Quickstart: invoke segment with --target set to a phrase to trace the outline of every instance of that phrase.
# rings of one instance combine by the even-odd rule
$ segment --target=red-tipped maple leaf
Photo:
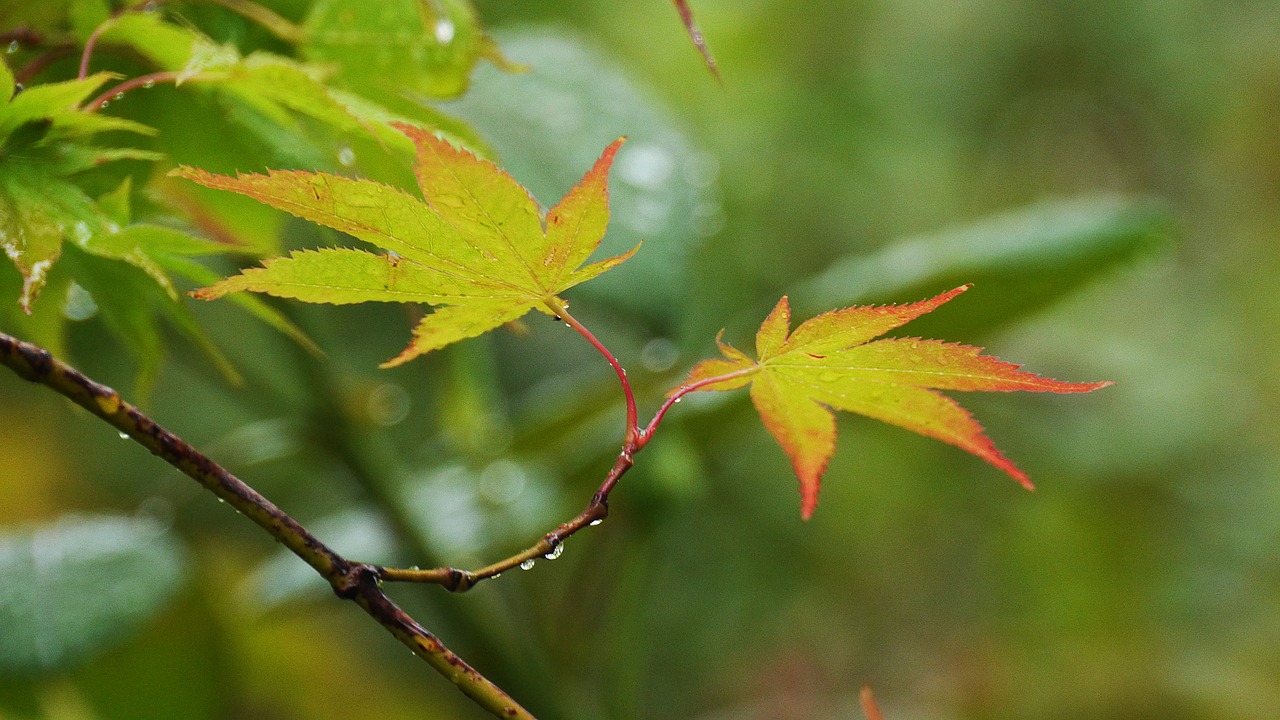
[[[957,446],[1001,469],[1030,489],[1029,478],[999,451],[971,415],[954,400],[934,390],[976,391],[1087,392],[1112,383],[1068,383],[1037,376],[1009,363],[981,354],[981,348],[917,338],[872,339],[929,312],[968,289],[965,285],[923,302],[892,306],[863,306],[831,311],[812,318],[791,331],[788,299],[784,296],[761,325],[756,337],[756,360],[717,339],[723,359],[706,360],[695,366],[677,392],[697,390],[731,390],[751,384],[750,395],[765,425],[790,458],[801,485],[802,515],[807,520],[816,508],[820,481],[835,446],[836,428],[831,409],[860,413]]]
[[[607,175],[622,138],[612,143],[577,185],[543,219],[532,196],[507,173],[422,129],[395,123],[417,146],[415,172],[424,200],[380,183],[315,172],[283,171],[229,177],[183,166],[172,173],[208,187],[234,191],[295,215],[338,230],[390,252],[382,255],[345,247],[295,252],[192,293],[198,299],[214,299],[232,292],[246,290],[315,303],[405,302],[430,304],[438,308],[419,323],[410,346],[382,367],[394,366],[454,342],[482,334],[537,309],[554,316],[565,304],[556,295],[625,261],[634,251],[583,266],[604,237],[609,217]]]

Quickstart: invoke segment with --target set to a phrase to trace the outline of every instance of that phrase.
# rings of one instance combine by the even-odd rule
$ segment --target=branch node
[[[363,563],[352,563],[339,570],[330,578],[330,582],[336,596],[344,600],[354,600],[360,593],[361,586],[368,581],[379,585],[381,581],[379,570],[376,566]]]
[[[466,571],[450,567],[447,571],[449,575],[449,583],[445,586],[450,592],[459,593],[465,592],[472,588],[478,582],[473,573]]]

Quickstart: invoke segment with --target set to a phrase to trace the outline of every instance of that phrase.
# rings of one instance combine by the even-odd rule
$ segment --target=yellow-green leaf
[[[453,342],[480,334],[537,309],[550,313],[563,302],[556,295],[624,261],[630,254],[579,267],[599,245],[607,224],[607,174],[621,139],[611,144],[579,184],[549,214],[545,227],[535,201],[521,185],[495,166],[417,127],[395,124],[416,146],[416,173],[424,200],[380,183],[315,172],[279,171],[230,177],[184,167],[174,173],[209,187],[241,193],[271,206],[340,231],[389,252],[379,255],[351,248],[308,251],[273,260],[196,292],[196,298],[213,299],[242,289],[311,302],[338,304],[376,301],[428,303],[439,308],[421,321],[408,348],[386,365],[396,365]]]
[[[822,476],[835,447],[836,429],[832,409],[858,413],[955,445],[987,461],[1030,488],[1029,478],[997,449],[971,415],[953,400],[934,390],[978,391],[1087,392],[1111,383],[1064,383],[1020,370],[1018,366],[981,354],[980,348],[915,338],[871,340],[932,310],[968,289],[966,285],[921,302],[890,306],[861,306],[827,312],[790,329],[790,307],[784,296],[762,324],[756,336],[757,360],[717,340],[724,358],[700,362],[673,395],[696,390],[731,390],[751,383],[750,395],[765,425],[790,458],[801,485],[802,515],[807,520],[815,510]]]

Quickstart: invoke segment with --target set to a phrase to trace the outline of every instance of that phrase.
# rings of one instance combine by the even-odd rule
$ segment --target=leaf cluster
[[[221,255],[244,259],[279,253],[279,218],[218,194],[197,192],[164,178],[164,170],[184,162],[206,167],[345,168],[357,163],[371,176],[399,184],[414,147],[390,122],[431,128],[479,148],[484,147],[466,126],[435,111],[426,101],[463,92],[473,65],[483,56],[500,60],[466,0],[425,3],[401,0],[373,5],[337,0],[314,2],[302,17],[287,18],[259,3],[109,5],[104,0],[71,0],[6,10],[4,22],[23,31],[0,60],[0,245],[12,270],[0,269],[0,318],[48,347],[62,351],[68,324],[96,316],[137,360],[139,392],[146,393],[164,355],[162,321],[192,340],[229,380],[239,373],[206,335],[179,293],[192,285],[210,284],[218,275],[193,259]],[[284,314],[258,299],[244,295],[235,303],[314,351],[314,346]]]

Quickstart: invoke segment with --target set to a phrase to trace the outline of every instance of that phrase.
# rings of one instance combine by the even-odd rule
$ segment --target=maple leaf
[[[596,276],[629,258],[635,251],[582,266],[604,237],[608,219],[607,174],[623,138],[611,143],[588,172],[543,219],[532,196],[505,171],[419,128],[398,122],[394,126],[411,139],[416,148],[415,174],[426,202],[398,189],[371,181],[316,172],[282,171],[228,177],[184,166],[172,172],[205,186],[238,192],[291,214],[341,231],[390,252],[384,255],[343,247],[295,252],[192,293],[194,297],[211,300],[241,289],[314,303],[407,302],[438,306],[417,325],[411,345],[382,367],[396,366],[422,354],[511,322],[535,308],[552,315],[565,306],[558,293]]]
[[[761,325],[756,337],[756,360],[716,338],[723,358],[700,362],[673,394],[698,390],[730,390],[750,385],[750,396],[765,425],[790,458],[801,485],[802,517],[807,520],[816,508],[820,481],[835,447],[836,427],[831,408],[858,413],[958,446],[1002,470],[1030,489],[1029,478],[999,451],[970,414],[954,400],[934,390],[979,391],[1088,392],[1112,383],[1066,383],[1019,370],[1019,366],[981,354],[981,348],[916,338],[873,339],[935,309],[971,287],[966,285],[918,303],[884,306],[857,306],[820,314],[790,331],[790,307],[785,295]]]
[[[105,162],[122,159],[155,160],[156,154],[132,148],[99,147],[88,143],[93,135],[114,131],[155,134],[151,128],[129,120],[82,112],[79,106],[93,92],[113,76],[103,72],[77,80],[40,84],[20,92],[9,67],[0,59],[0,248],[22,275],[23,283],[19,305],[28,315],[67,239],[80,243],[111,230],[108,220],[73,179],[76,175]]]

